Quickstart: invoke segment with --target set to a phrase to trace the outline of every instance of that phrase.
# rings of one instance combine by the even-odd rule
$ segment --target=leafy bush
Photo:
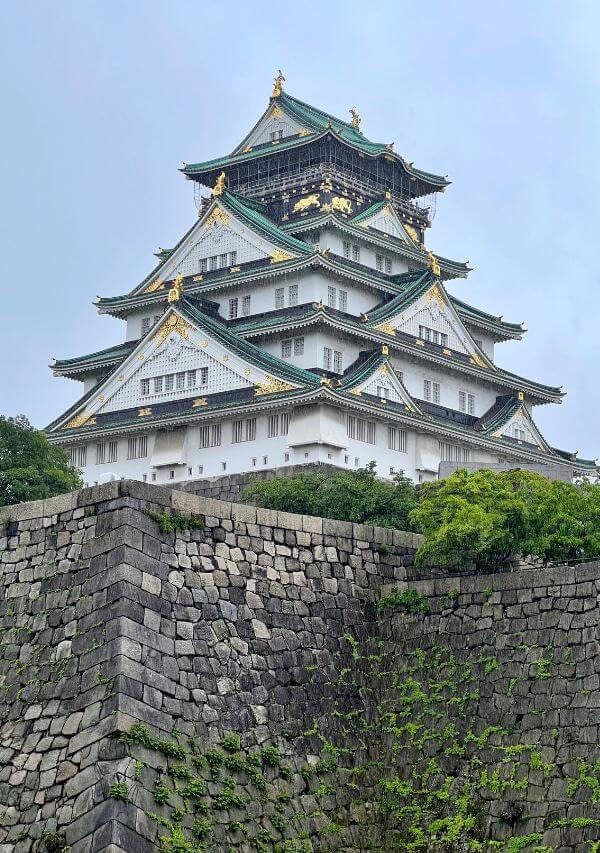
[[[82,483],[79,473],[71,468],[67,455],[63,449],[49,443],[44,433],[33,428],[25,417],[7,418],[0,416],[0,506],[12,505],[24,501],[40,500],[71,491],[81,487]]]
[[[415,614],[430,614],[430,607],[426,598],[414,589],[409,588],[400,592],[396,591],[381,597],[377,605],[377,609],[379,613],[388,610],[401,610]]]
[[[402,474],[397,474],[392,481],[377,479],[375,462],[371,462],[364,468],[353,471],[342,470],[332,473],[317,470],[272,480],[255,479],[244,491],[243,499],[255,501],[259,506],[278,510],[407,530],[414,529],[410,520],[410,512],[416,505],[416,489],[411,480]]]

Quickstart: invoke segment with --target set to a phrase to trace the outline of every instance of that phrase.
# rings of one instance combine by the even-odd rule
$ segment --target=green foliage
[[[144,746],[149,749],[160,752],[168,757],[183,759],[187,756],[185,749],[175,742],[157,738],[151,735],[147,727],[141,724],[137,723],[132,725],[130,729],[121,735],[120,740],[130,745],[137,744]]]
[[[270,767],[279,767],[281,763],[281,755],[278,749],[273,746],[267,746],[261,750],[261,755],[263,764]]]
[[[381,613],[387,610],[399,610],[416,614],[430,614],[430,607],[426,598],[420,594],[414,589],[410,588],[402,591],[397,591],[381,597],[377,605],[378,612]]]
[[[184,530],[192,528],[202,529],[205,525],[203,519],[195,516],[187,517],[177,513],[170,514],[166,511],[161,513],[150,511],[145,511],[147,515],[156,522],[160,530],[164,534],[172,533],[177,530]]]
[[[600,759],[591,765],[582,759],[578,760],[578,770],[579,774],[578,778],[569,778],[567,785],[567,795],[572,797],[582,789],[586,789],[590,792],[588,798],[591,803],[596,804],[600,804]]]
[[[224,737],[221,741],[221,746],[224,751],[229,753],[233,753],[238,752],[241,748],[241,739],[239,735],[235,733],[230,733]]]
[[[9,418],[0,416],[0,506],[12,505],[24,501],[44,499],[80,488],[82,484],[79,473],[71,468],[66,452],[58,447],[49,443],[44,433],[33,428],[24,416]]]
[[[416,505],[416,490],[411,480],[398,473],[393,480],[381,480],[377,478],[375,463],[371,463],[364,468],[354,471],[340,471],[333,474],[317,471],[265,481],[257,478],[244,491],[244,500],[251,500],[264,507],[291,512],[407,530],[413,529],[410,520],[410,512]]]
[[[417,565],[443,567],[456,571],[474,570],[484,573],[500,570],[512,554],[538,558],[543,561],[565,561],[596,557],[600,552],[600,485],[574,484],[548,480],[540,475],[525,471],[510,471],[497,473],[485,470],[469,473],[465,470],[459,470],[446,480],[423,484],[419,491],[419,504],[411,514],[412,521],[425,536],[425,541],[417,555]]]
[[[170,788],[164,784],[160,778],[156,778],[153,793],[155,802],[159,805],[164,805],[168,803],[172,792]]]
[[[45,853],[65,853],[69,849],[64,835],[59,833],[46,830],[43,830],[41,838],[44,846],[43,847]]]
[[[120,800],[126,803],[130,802],[129,789],[127,782],[120,782],[112,785],[109,790],[109,797]]]

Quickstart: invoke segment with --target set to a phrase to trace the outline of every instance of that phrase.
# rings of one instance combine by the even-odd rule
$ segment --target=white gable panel
[[[389,374],[380,371],[363,386],[361,386],[361,391],[374,396],[379,396],[379,388],[385,388],[387,392],[387,398],[395,402],[406,403],[407,401],[406,395],[401,395],[395,383],[390,380]]]
[[[376,229],[389,235],[403,240],[408,242],[406,234],[398,222],[395,217],[382,213],[377,215],[372,219],[368,220],[369,227]]]
[[[520,408],[501,430],[501,435],[515,439],[521,440],[539,447],[543,447],[544,443],[541,436],[528,419]]]
[[[102,411],[115,411],[143,405],[147,406],[180,398],[187,398],[194,395],[211,394],[246,387],[251,384],[244,376],[232,369],[223,360],[223,354],[220,358],[195,344],[184,342],[177,333],[173,332],[155,352],[141,363],[133,376],[125,382],[106,404]],[[173,390],[165,390],[166,381],[162,381],[163,389],[157,394],[154,390],[154,378],[172,376],[182,372],[186,374],[183,388],[177,389],[177,379],[173,379]],[[141,386],[143,379],[150,379],[150,393],[142,395]],[[187,373],[196,370],[195,383],[190,385]],[[206,368],[207,376],[207,383],[202,383],[202,368]]]
[[[302,126],[288,116],[279,109],[275,108],[259,124],[252,133],[245,141],[244,147],[252,147],[271,142],[271,133],[277,134],[281,131],[281,136],[286,137],[296,135],[303,129]]]

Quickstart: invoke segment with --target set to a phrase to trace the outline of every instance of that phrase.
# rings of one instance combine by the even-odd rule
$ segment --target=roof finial
[[[227,180],[226,174],[223,170],[218,177],[212,192],[212,196],[217,196],[221,195],[225,188]]]
[[[171,288],[168,293],[168,301],[169,303],[177,301],[182,298],[183,284],[183,276],[181,272],[180,272],[175,279]]]
[[[349,111],[352,117],[351,123],[354,128],[358,130],[360,129],[361,118],[359,116],[356,110],[356,107],[352,107]]]
[[[271,97],[276,98],[282,95],[283,88],[283,82],[286,80],[280,68],[274,82],[273,89]]]
[[[429,262],[429,266],[434,276],[438,279],[441,275],[441,271],[439,263],[433,253],[430,250],[427,255]]]

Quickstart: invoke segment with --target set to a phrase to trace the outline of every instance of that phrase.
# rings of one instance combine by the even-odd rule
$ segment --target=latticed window
[[[360,260],[360,246],[356,244],[352,244],[352,258],[355,262],[359,262]]]
[[[73,467],[80,468],[84,468],[87,463],[87,446],[79,446],[72,449],[71,454],[72,461],[71,463]]]
[[[342,371],[342,351],[334,351],[333,368],[334,372],[341,373]]]
[[[475,414],[475,395],[464,391],[459,391],[459,411],[467,413],[473,415]]]
[[[441,461],[458,462],[470,462],[470,449],[462,446],[440,441],[439,444],[439,449]]]
[[[191,370],[186,372],[187,378],[187,388],[191,388],[196,386],[196,370]]]
[[[366,420],[353,416],[347,416],[347,437],[360,441],[372,444],[376,444],[376,426],[375,422]]]
[[[332,350],[328,347],[324,347],[323,352],[323,366],[325,370],[331,370],[332,356]]]
[[[522,441],[526,441],[526,434],[525,430],[515,425],[513,428],[513,434],[515,439]]]
[[[221,444],[221,424],[216,424],[212,425],[207,425],[200,427],[200,438],[199,447],[200,449],[209,447],[220,446]]]
[[[141,382],[141,396],[145,396],[149,395],[150,391],[150,379],[142,379]]]
[[[268,438],[279,436],[279,415],[268,415]]]
[[[232,442],[237,443],[254,440],[256,436],[256,418],[250,418],[248,419],[238,420],[233,422],[232,427]]]
[[[238,298],[230,298],[229,301],[229,319],[237,318],[238,314]]]
[[[128,439],[127,450],[127,459],[129,460],[139,458],[143,458],[147,456],[147,436],[141,436],[137,437],[131,437]]]
[[[165,386],[164,384],[165,391],[172,391],[174,387],[174,374],[170,374],[165,376]]]
[[[282,358],[287,358],[291,357],[292,351],[292,339],[281,340],[281,354]]]
[[[249,316],[251,309],[251,295],[245,295],[242,300],[242,316]]]
[[[281,140],[283,137],[283,130],[281,129],[270,132],[270,141],[273,142]]]
[[[389,399],[390,395],[390,389],[385,386],[377,386],[377,396],[381,399]]]
[[[208,268],[208,258],[203,258],[199,260],[199,272],[202,273],[207,272]]]
[[[295,338],[293,343],[294,349],[294,355],[296,356],[304,354],[304,337],[298,337],[300,338]]]
[[[281,435],[287,435],[289,428],[289,413],[284,413],[280,415],[280,429]]]
[[[278,309],[285,307],[285,288],[276,288],[275,293],[275,308]]]
[[[151,327],[152,321],[152,317],[144,317],[142,320],[141,330],[142,336],[145,336],[149,331]]]
[[[298,305],[298,285],[291,285],[288,290],[288,300],[289,300],[288,304],[292,307]]]
[[[335,287],[329,286],[328,289],[328,306],[335,308],[336,306],[336,296],[337,292]]]
[[[160,376],[158,377],[154,377],[154,383],[153,381],[154,389],[154,393],[161,393],[163,389],[163,378],[164,377]]]
[[[392,272],[392,261],[391,259],[386,257],[385,260],[385,270],[386,274],[390,275]]]
[[[344,257],[349,258],[351,257],[351,243],[348,241],[343,241],[343,253]]]
[[[233,251],[229,252],[229,265],[233,267],[236,263],[237,259],[237,251]]]
[[[393,427],[388,427],[388,449],[405,453],[407,452],[407,434],[405,430],[400,429]]]
[[[222,268],[228,266],[228,253],[224,253],[219,255],[219,267]]]
[[[108,455],[107,462],[109,463],[117,461],[118,451],[118,441],[110,441],[108,444]]]
[[[383,271],[384,265],[384,260],[383,255],[379,254],[376,254],[376,266],[377,270]]]
[[[209,267],[210,271],[212,271],[217,270],[218,266],[218,256],[212,256],[208,259],[209,261]]]
[[[419,337],[426,341],[434,343],[443,346],[448,346],[448,335],[437,330],[420,325],[419,328]]]
[[[185,373],[183,370],[182,372],[178,372],[176,375],[176,386],[177,390],[182,390],[185,386]]]
[[[438,403],[440,402],[440,383],[426,379],[424,381],[424,389],[423,396],[424,400],[431,402]]]
[[[106,442],[101,442],[96,445],[96,464],[100,465],[105,463],[106,459]]]
[[[199,385],[206,385],[208,381],[208,367],[203,367],[198,370],[199,378]]]
[[[347,311],[348,299],[348,295],[347,291],[339,290],[338,295],[338,306],[340,311]]]

